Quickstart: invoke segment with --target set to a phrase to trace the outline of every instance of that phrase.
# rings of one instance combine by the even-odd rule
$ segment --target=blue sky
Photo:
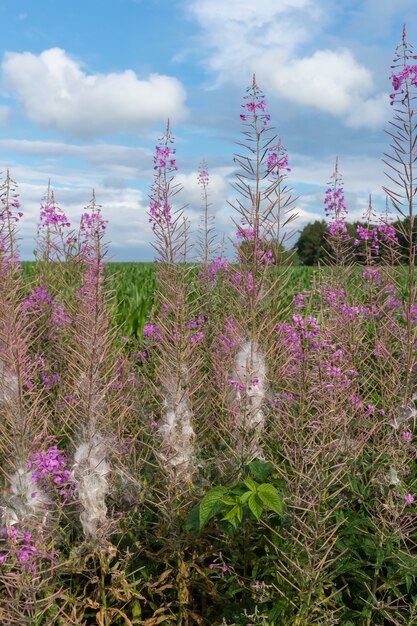
[[[345,183],[345,193],[351,220],[361,217],[371,192],[376,207],[382,210],[386,201],[381,188],[385,181],[381,159],[389,143],[384,133],[393,110],[389,107],[390,66],[396,45],[401,39],[403,22],[408,24],[408,41],[417,43],[417,6],[414,0],[246,0],[52,0],[0,0],[2,31],[0,58],[0,171],[8,168],[19,186],[25,216],[21,223],[21,257],[31,259],[40,203],[50,179],[58,203],[75,222],[89,201],[93,187],[109,223],[110,252],[114,260],[153,260],[152,236],[147,217],[147,198],[153,175],[153,148],[169,116],[176,141],[179,182],[184,186],[181,198],[192,226],[198,226],[200,206],[197,169],[203,158],[209,163],[212,210],[219,233],[234,234],[227,200],[233,200],[233,152],[241,130],[240,103],[254,71],[265,94],[272,122],[287,149],[292,170],[288,181],[298,197],[296,227],[323,216],[323,195],[338,154]]]

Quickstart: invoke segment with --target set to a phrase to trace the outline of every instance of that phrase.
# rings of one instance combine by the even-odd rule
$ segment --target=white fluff
[[[12,475],[10,482],[10,494],[7,500],[4,510],[4,521],[12,525],[29,516],[37,516],[44,515],[44,520],[48,512],[48,505],[50,501],[47,495],[40,489],[38,485],[32,482],[32,473],[20,466],[17,471]]]
[[[397,410],[396,414],[390,425],[397,430],[404,424],[408,425],[409,423],[413,421],[415,422],[417,418],[417,410],[414,404],[415,396],[413,396],[412,400],[407,404],[400,405]]]
[[[195,435],[192,424],[192,412],[190,408],[190,398],[188,390],[183,385],[181,381],[176,381],[174,377],[166,384],[168,391],[165,397],[159,430],[162,440],[162,448],[160,454],[161,460],[172,482],[191,482],[193,473],[194,445]]]
[[[18,394],[19,390],[18,379],[16,375],[8,371],[3,361],[0,358],[0,403],[7,403],[5,404],[17,403],[18,399]]]
[[[104,438],[97,432],[89,441],[81,443],[75,450],[73,472],[77,487],[77,492],[82,508],[80,519],[86,539],[94,540],[98,537],[100,527],[106,522],[107,508],[105,501],[109,488],[107,479],[110,469],[107,459],[107,451]]]
[[[398,476],[397,470],[393,466],[389,466],[389,473],[387,478],[389,486],[397,486],[401,485],[401,481]]]
[[[256,342],[252,350],[251,341],[246,341],[236,356],[233,378],[236,382],[236,388],[234,402],[235,413],[239,416],[240,423],[236,423],[236,436],[238,445],[243,449],[243,454],[249,461],[255,458],[263,458],[263,453],[260,441],[265,428],[265,415],[262,408],[265,401],[267,389],[267,366],[265,357]],[[242,406],[242,402],[246,400],[246,406]],[[243,387],[243,391],[239,391],[239,386]],[[244,392],[244,398],[241,397]],[[256,383],[252,382],[257,379]]]

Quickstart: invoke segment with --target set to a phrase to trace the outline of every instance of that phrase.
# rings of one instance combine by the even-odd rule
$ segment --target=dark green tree
[[[325,220],[316,220],[315,222],[309,223],[301,230],[299,240],[294,244],[294,249],[297,253],[301,264],[311,266],[317,264],[319,260],[325,260],[327,256],[326,251],[330,251],[329,245],[326,239],[328,235],[328,226]]]
[[[277,239],[273,239],[268,241],[262,241],[258,243],[259,249],[265,253],[271,251],[274,262],[278,265],[298,265],[299,263],[298,257],[294,249],[287,249],[282,243],[277,241]],[[243,259],[248,263],[252,262],[254,249],[254,241],[246,238],[239,246],[239,254],[242,260]]]

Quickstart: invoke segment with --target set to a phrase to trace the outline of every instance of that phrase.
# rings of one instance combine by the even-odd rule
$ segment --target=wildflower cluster
[[[400,100],[403,104],[408,92],[404,87],[404,82],[417,88],[417,64],[410,64],[409,61],[417,60],[417,56],[412,54],[413,47],[406,41],[406,28],[404,24],[403,35],[403,41],[397,48],[391,75],[390,77],[394,93],[390,93],[390,104],[393,105],[396,101],[397,96],[400,95]]]
[[[380,245],[391,246],[398,243],[398,238],[394,226],[387,224],[378,224],[377,226],[369,227],[365,227],[357,224],[357,238],[355,238],[353,242],[355,247],[359,247],[362,242],[366,242],[369,255],[369,261],[372,257],[376,258],[380,256]]]
[[[342,177],[339,171],[338,162],[337,158],[335,170],[331,177],[331,181],[327,184],[330,185],[325,194],[324,205],[325,215],[330,218],[329,228],[330,236],[341,239],[349,239],[346,223],[347,209],[344,198]]]
[[[73,492],[75,488],[75,484],[71,477],[71,471],[65,468],[68,462],[63,451],[58,449],[56,445],[50,447],[45,451],[36,452],[31,454],[27,464],[27,469],[31,470],[33,484],[39,487],[42,491],[47,492],[52,488],[58,491],[58,494],[65,497],[69,497]],[[35,491],[33,497],[37,496]]]
[[[169,231],[171,227],[172,217],[172,209],[170,201],[170,183],[172,182],[173,174],[178,169],[174,156],[177,149],[170,147],[174,140],[170,132],[169,123],[165,133],[161,139],[159,145],[156,145],[154,159],[155,181],[152,187],[149,208],[149,221],[154,232],[162,231],[164,237],[169,237]]]
[[[20,528],[16,525],[2,528],[0,539],[0,571],[6,567],[13,570],[22,569],[34,576],[37,572],[38,568],[43,560],[47,560],[53,562],[57,554],[53,551],[46,551],[42,545],[42,541],[34,536],[32,532]]]
[[[250,125],[256,125],[259,121],[266,127],[270,119],[270,115],[267,111],[267,106],[263,92],[259,89],[254,76],[252,86],[247,91],[248,95],[244,96],[244,100],[249,100],[240,106],[245,110],[245,113],[240,114],[240,119],[245,122],[250,121]]]
[[[279,140],[278,144],[268,149],[267,168],[269,172],[275,172],[278,174],[283,171],[291,172],[291,168],[289,166],[289,162],[288,155],[286,150],[282,144],[281,140]]]
[[[54,338],[57,332],[61,331],[68,327],[71,321],[70,317],[66,313],[63,306],[57,303],[48,292],[48,287],[41,287],[32,290],[30,295],[22,302],[22,309],[32,316],[32,318],[39,318],[43,316],[47,316],[49,325],[48,331],[48,335],[50,339]]]
[[[197,183],[204,189],[208,186],[209,182],[209,173],[207,163],[204,161],[200,164],[198,172]]]
[[[45,229],[52,226],[63,227],[69,228],[71,225],[65,213],[61,209],[56,206],[54,199],[53,194],[52,195],[51,200],[42,205],[40,211],[40,220],[39,229]]]

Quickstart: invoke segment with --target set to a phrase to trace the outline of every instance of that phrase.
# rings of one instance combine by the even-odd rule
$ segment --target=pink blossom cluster
[[[40,561],[46,559],[52,562],[56,559],[56,554],[53,550],[49,552],[43,549],[41,542],[29,531],[21,529],[16,524],[7,528],[3,528],[1,533],[5,550],[0,555],[0,572],[3,567],[8,566],[16,570],[16,565],[20,566],[25,571],[36,574]]]
[[[390,105],[394,104],[396,97],[398,93],[404,94],[405,90],[403,86],[404,81],[409,80],[411,84],[417,87],[417,64],[413,65],[406,64],[400,71],[396,72],[393,71],[391,75],[391,80],[394,91],[395,92],[390,94],[390,98],[391,100]]]
[[[13,222],[18,222],[23,215],[22,211],[15,211],[12,209],[19,209],[20,207],[19,194],[15,192],[9,192],[5,189],[0,192],[0,200],[3,206],[3,207],[0,211],[0,218],[2,221],[9,220]]]
[[[65,468],[67,460],[63,452],[55,445],[50,447],[45,451],[35,452],[31,454],[27,463],[27,469],[32,470],[32,483],[37,485],[43,491],[49,491],[52,485],[58,491],[59,495],[67,497],[74,492],[75,484],[71,479],[71,472]],[[36,491],[31,496],[36,497]]]
[[[54,202],[49,203],[41,206],[40,213],[40,221],[39,228],[47,228],[48,226],[69,227],[71,226],[70,222],[65,214],[62,210],[57,208]]]
[[[269,149],[269,153],[267,159],[267,168],[269,172],[276,170],[278,174],[281,171],[286,171],[290,173],[291,169],[288,164],[289,162],[287,153],[280,140],[277,145]]]
[[[165,134],[161,139],[159,145],[155,146],[154,165],[156,171],[154,183],[152,186],[149,208],[149,222],[152,226],[152,230],[156,233],[161,231],[164,232],[166,227],[172,227],[172,222],[171,207],[168,196],[172,195],[169,186],[173,178],[172,173],[178,169],[175,158],[172,158],[176,151],[176,149],[169,146],[174,140],[170,133],[168,124]]]
[[[330,187],[326,190],[324,203],[325,215],[331,218],[329,225],[330,236],[342,239],[348,239],[349,237],[347,230],[346,221],[347,209],[344,198],[343,185],[340,173],[338,171],[338,166],[336,162],[336,169],[332,177],[333,181],[329,182]]]
[[[194,345],[201,342],[204,338],[204,333],[202,329],[203,325],[204,325],[206,320],[204,316],[200,315],[196,320],[192,320],[188,323],[189,329],[193,331],[190,336],[190,344]]]
[[[242,271],[238,270],[231,275],[231,281],[237,290],[241,292],[246,292],[253,293],[256,287],[252,271]]]
[[[347,215],[347,209],[345,203],[343,190],[341,186],[337,188],[330,187],[326,190],[325,197],[325,207],[324,207],[326,216],[342,217]]]
[[[263,94],[258,87],[255,81],[255,77],[254,76],[253,84],[247,91],[248,95],[244,96],[244,100],[249,100],[249,102],[244,102],[241,106],[246,112],[240,115],[241,120],[245,122],[249,120],[251,125],[255,124],[259,121],[266,127],[270,119],[270,115],[267,111],[267,105]]]
[[[96,212],[85,212],[82,216],[81,220],[80,231],[93,231],[99,233],[105,230],[109,221],[104,219],[103,218],[100,212]]]
[[[55,337],[56,333],[63,330],[71,323],[71,319],[66,313],[62,305],[57,304],[48,291],[46,287],[40,287],[31,291],[30,296],[23,301],[22,306],[23,310],[38,318],[47,314],[50,325],[48,332],[48,336],[51,340]]]
[[[239,226],[239,229],[236,234],[237,238],[240,239],[244,239],[251,240],[255,239],[255,229],[253,228],[240,228]]]
[[[61,380],[60,376],[57,372],[53,373],[52,374],[45,371],[41,371],[40,373],[40,377],[44,385],[45,389],[49,391],[50,390],[56,385],[61,382]]]
[[[161,330],[160,326],[155,324],[149,323],[143,328],[143,333],[144,337],[148,339],[152,339],[153,341],[157,342],[161,341]]]
[[[197,181],[200,186],[204,188],[209,184],[209,176],[208,167],[207,165],[204,161],[199,167]]]
[[[394,227],[389,224],[379,224],[378,226],[370,227],[364,227],[360,225],[357,226],[357,231],[358,237],[354,239],[354,246],[359,246],[361,242],[369,242],[369,252],[376,257],[378,257],[380,250],[380,243],[387,245],[398,244],[398,238]]]
[[[149,221],[152,225],[152,228],[154,231],[158,223],[170,223],[172,219],[171,212],[171,207],[168,202],[161,202],[157,199],[151,199],[149,206],[149,212],[150,216]]]
[[[167,171],[167,172],[176,171],[178,168],[176,163],[176,159],[171,157],[176,153],[176,148],[171,148],[165,144],[161,144],[155,147],[154,164],[154,170],[163,169]],[[169,140],[173,141],[172,139]]]
[[[224,278],[229,271],[229,262],[227,259],[220,257],[216,257],[210,264],[208,268],[208,272],[210,279],[210,281],[213,285],[217,280],[219,278]]]

